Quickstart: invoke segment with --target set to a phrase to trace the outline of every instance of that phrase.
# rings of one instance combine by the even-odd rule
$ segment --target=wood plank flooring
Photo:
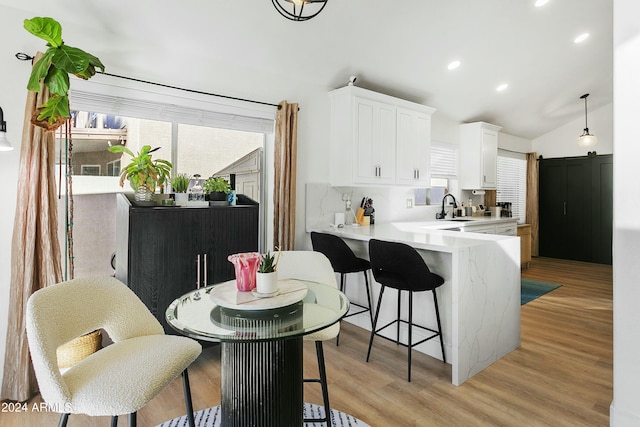
[[[406,349],[385,340],[376,340],[370,363],[365,363],[369,333],[344,321],[338,348],[333,341],[324,343],[331,403],[334,408],[352,414],[374,427],[405,426],[609,426],[609,408],[612,398],[612,266],[542,258],[534,258],[529,269],[522,272],[522,277],[562,284],[560,288],[522,307],[522,346],[459,387],[450,384],[450,366],[421,353],[413,352],[412,383],[406,382]],[[216,346],[207,349],[189,370],[195,410],[219,404],[219,351]],[[178,378],[138,414],[138,425],[151,426],[184,413],[181,383]],[[26,413],[0,413],[0,427],[57,425],[58,414],[31,411],[31,406],[40,401],[36,397]],[[109,419],[71,415],[68,426],[109,426]],[[305,377],[316,374],[315,355],[312,343],[305,343]],[[322,404],[321,394],[318,385],[305,385],[305,401]],[[126,426],[126,417],[120,420],[119,425]]]

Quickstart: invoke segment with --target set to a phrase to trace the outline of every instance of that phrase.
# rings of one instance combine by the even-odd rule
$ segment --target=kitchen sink
[[[453,221],[460,222],[464,222],[475,221],[472,219],[453,218],[453,219],[450,220]]]

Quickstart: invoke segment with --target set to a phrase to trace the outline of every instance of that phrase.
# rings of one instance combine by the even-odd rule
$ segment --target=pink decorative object
[[[246,292],[252,291],[256,285],[256,273],[261,260],[261,254],[254,252],[249,253],[241,253],[230,255],[228,256],[228,260],[234,264],[237,288],[239,291]]]

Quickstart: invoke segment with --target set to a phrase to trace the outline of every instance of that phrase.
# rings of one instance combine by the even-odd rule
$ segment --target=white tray
[[[238,292],[235,280],[214,286],[209,295],[212,301],[219,306],[239,310],[262,310],[278,308],[293,304],[302,300],[306,295],[308,291],[307,287],[304,283],[294,279],[278,280],[278,294],[272,297],[261,297],[257,296],[252,292]]]

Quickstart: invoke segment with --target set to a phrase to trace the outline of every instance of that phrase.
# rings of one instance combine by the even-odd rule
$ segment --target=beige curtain
[[[526,154],[527,166],[526,187],[526,215],[525,220],[531,227],[531,252],[532,256],[539,256],[539,227],[538,204],[538,168],[537,153],[531,152]]]
[[[54,170],[54,134],[32,125],[30,119],[36,108],[45,102],[49,95],[43,87],[39,93],[28,92],[25,113],[21,146],[16,209],[12,242],[10,295],[5,360],[1,400],[26,401],[38,390],[29,354],[25,328],[25,315],[26,303],[31,294],[38,289],[62,281],[61,256],[57,233],[57,206]]]
[[[274,180],[274,232],[273,245],[281,250],[293,250],[295,241],[296,170],[297,142],[297,127],[298,107],[297,103],[290,104],[285,101],[281,101],[276,116],[276,122],[274,160],[275,175]]]

